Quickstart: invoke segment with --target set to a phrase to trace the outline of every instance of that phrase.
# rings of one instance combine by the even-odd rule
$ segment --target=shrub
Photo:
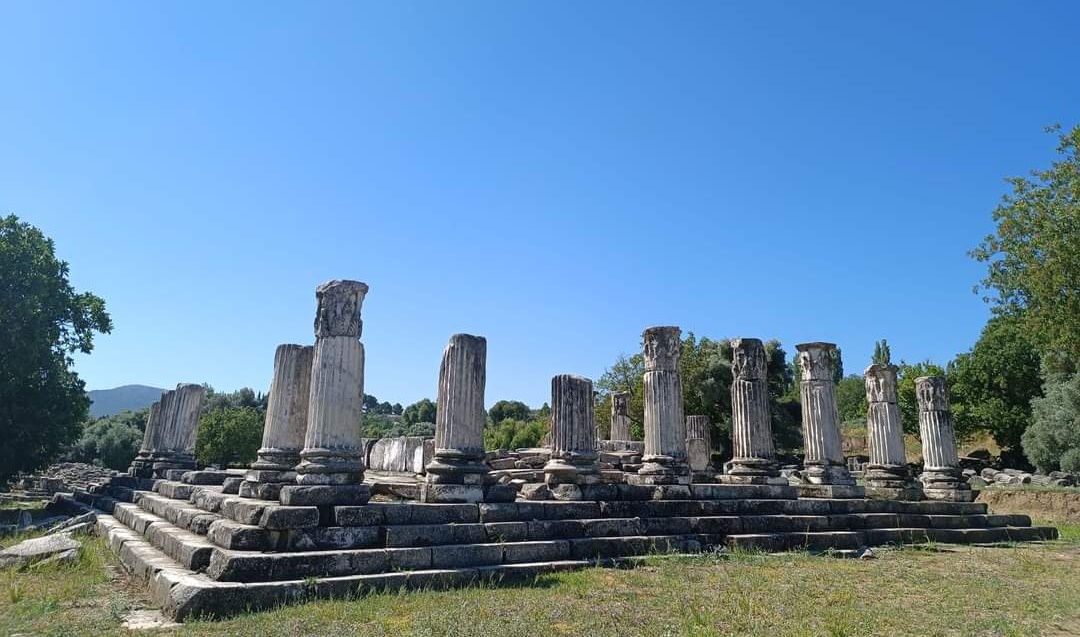
[[[214,464],[222,466],[246,466],[255,460],[258,449],[261,443],[264,415],[256,409],[251,407],[241,408],[215,408],[202,415],[199,424],[195,448],[196,458],[202,464],[207,465]]]
[[[1080,373],[1067,379],[1047,382],[1043,387],[1044,396],[1032,399],[1033,422],[1022,435],[1022,446],[1027,457],[1042,471],[1060,470],[1080,473]]]
[[[136,427],[130,423],[130,411],[119,415],[107,418],[102,418],[86,426],[73,451],[72,458],[77,461],[95,464],[117,470],[126,469],[139,450],[144,434]]]

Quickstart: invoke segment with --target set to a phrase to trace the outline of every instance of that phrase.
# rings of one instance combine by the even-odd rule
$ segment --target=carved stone
[[[946,380],[943,376],[917,377],[915,384],[919,410],[919,422],[923,450],[924,470],[920,477],[925,495],[929,499],[955,501],[971,501],[974,496],[967,484],[962,480],[953,425],[949,408]]]
[[[686,440],[688,465],[694,482],[711,482],[716,473],[712,463],[711,426],[708,416],[704,415],[687,415],[686,420],[686,428],[687,436]]]
[[[240,494],[249,497],[268,495],[276,499],[278,490],[271,487],[256,488],[255,483],[290,483],[296,480],[295,466],[300,463],[300,454],[304,446],[309,407],[311,373],[315,347],[291,344],[279,345],[275,352],[274,372],[269,395],[261,447],[258,451],[258,458],[245,475],[245,482],[240,485]]]
[[[768,398],[767,363],[763,342],[754,338],[742,338],[731,341],[733,350],[732,412],[732,434],[733,456],[727,474],[719,478],[721,482],[730,483],[769,484],[786,484],[786,480],[780,479],[775,457]]]
[[[128,474],[135,477],[151,478],[152,472],[153,456],[157,449],[161,435],[162,422],[161,413],[161,399],[150,406],[144,430],[144,439],[138,453],[129,468]]]
[[[612,393],[611,416],[611,428],[609,438],[611,440],[631,440],[630,427],[630,418],[629,414],[630,408],[631,396],[630,392],[623,391]]]
[[[921,490],[911,478],[907,469],[902,427],[897,399],[897,366],[874,363],[865,369],[864,376],[868,406],[867,419],[867,435],[870,459],[865,472],[865,482],[868,495],[882,498],[912,500],[921,499]]]
[[[153,472],[155,477],[163,477],[166,471],[179,469],[188,470],[197,468],[194,456],[194,450],[198,424],[205,396],[205,388],[197,384],[179,384],[176,389],[163,395],[160,408],[161,426],[159,435],[156,442],[157,448],[153,455]]]
[[[289,486],[282,489],[282,500],[317,491],[320,502],[333,500],[337,491],[351,502],[361,499],[364,473],[364,451],[361,441],[362,401],[364,382],[364,348],[359,340],[362,304],[369,287],[363,282],[335,280],[320,285],[316,290],[317,310],[314,324],[316,338],[311,367],[306,430],[300,464],[296,468],[296,483],[305,487],[327,487],[316,490]],[[351,485],[357,488],[336,490],[332,487]],[[295,492],[287,497],[286,490]]]
[[[831,343],[814,342],[795,345],[798,351],[797,360],[801,374],[800,387],[805,455],[803,476],[810,484],[823,485],[854,486],[854,482],[849,473],[844,460],[835,391],[834,373],[836,357],[836,345]]]
[[[581,489],[553,489],[559,485],[596,484],[600,482],[594,413],[593,385],[590,379],[573,375],[557,375],[552,380],[551,423],[552,441],[550,458],[544,467],[545,480],[557,499],[562,494],[567,499],[580,499]]]
[[[421,499],[427,502],[475,502],[483,499],[483,488],[489,468],[486,462],[483,441],[483,430],[486,419],[484,407],[484,394],[486,382],[486,341],[483,337],[465,334],[454,334],[445,349],[440,369],[437,404],[434,458],[426,469],[427,481],[421,490]],[[437,488],[432,485],[458,485],[454,488]]]
[[[643,333],[645,368],[643,383],[645,450],[638,474],[628,478],[632,483],[648,485],[688,484],[690,479],[686,458],[686,428],[682,397],[682,386],[678,370],[681,342],[681,331],[677,326],[649,327]]]

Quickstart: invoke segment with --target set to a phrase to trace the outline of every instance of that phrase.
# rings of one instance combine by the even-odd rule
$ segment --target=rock
[[[97,518],[96,514],[92,512],[70,518],[56,525],[49,530],[50,535],[64,531],[64,530],[82,526],[88,524],[92,526],[96,523]]]
[[[973,458],[985,461],[990,461],[992,456],[988,450],[984,448],[977,448],[968,453],[967,457]]]
[[[876,559],[877,557],[876,553],[869,547],[861,547],[857,555],[858,559],[865,560],[872,559]]]
[[[50,565],[59,564],[74,564],[78,559],[78,548],[73,548],[53,555],[45,559],[32,563],[28,568],[36,569]]]
[[[80,544],[72,538],[70,534],[62,533],[24,541],[0,552],[0,568],[15,566],[22,567],[45,559],[56,554],[79,548]]]

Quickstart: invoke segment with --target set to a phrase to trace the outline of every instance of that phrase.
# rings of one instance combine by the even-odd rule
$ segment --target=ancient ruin
[[[897,366],[889,364],[873,364],[866,368],[864,375],[868,407],[867,418],[867,436],[870,458],[865,470],[865,486],[868,496],[902,500],[920,500],[923,492],[911,477],[907,465],[899,407],[897,401]]]
[[[720,481],[736,484],[787,484],[786,479],[780,478],[775,455],[768,401],[767,367],[764,346],[760,339],[742,338],[732,340],[733,355],[732,364],[733,379],[731,391],[732,399],[732,433],[733,455],[728,473],[719,477]]]
[[[835,371],[836,345],[831,343],[814,342],[795,345],[798,352],[797,360],[801,374],[800,385],[805,456],[803,475],[808,484],[798,485],[801,497],[862,497],[864,493],[862,487],[857,487],[846,466],[841,445],[840,426],[837,410],[834,375]]]
[[[600,483],[596,437],[592,381],[583,377],[568,374],[556,376],[552,379],[552,398],[551,405],[552,443],[550,460],[544,466],[545,481],[556,500],[581,500],[584,496],[580,485],[596,484]]]
[[[629,417],[631,395],[628,391],[620,391],[612,393],[611,400],[611,424],[609,440],[618,441],[627,441],[631,440],[630,429],[630,415]]]
[[[149,411],[141,449],[129,469],[131,475],[141,477],[165,477],[166,472],[172,470],[191,470],[197,467],[194,456],[194,451],[198,421],[205,396],[205,388],[196,384],[179,384],[176,389],[163,392],[161,400],[153,404]]]
[[[681,331],[677,326],[649,327],[642,334],[644,349],[645,371],[643,381],[645,446],[641,469],[636,476],[631,476],[633,484],[650,485],[688,484],[690,480],[689,469],[686,463],[686,435],[682,389],[678,368],[681,344]]]
[[[687,436],[686,440],[688,464],[693,482],[712,482],[716,473],[712,461],[711,423],[707,415],[688,415],[686,419],[686,428]]]
[[[925,495],[928,499],[961,502],[971,502],[974,497],[968,485],[962,481],[954,431],[950,415],[946,382],[944,376],[918,377],[915,382],[919,411],[920,433],[923,447],[924,469],[920,477]]]

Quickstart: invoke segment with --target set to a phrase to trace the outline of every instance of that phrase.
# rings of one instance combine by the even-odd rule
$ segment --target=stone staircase
[[[1051,527],[1033,527],[1027,515],[988,515],[984,504],[920,501],[741,498],[748,492],[710,484],[691,488],[690,499],[586,501],[525,501],[473,504],[371,503],[361,506],[288,506],[224,493],[220,486],[123,478],[93,493],[81,492],[76,498],[107,513],[99,516],[99,530],[133,576],[147,583],[154,599],[168,615],[179,620],[202,616],[219,616],[311,598],[336,597],[382,588],[451,586],[482,580],[523,579],[546,573],[620,561],[657,552],[696,552],[721,548],[768,551],[805,550],[848,552],[867,546],[928,542],[989,543],[1054,539],[1058,533]],[[621,496],[649,494],[649,490],[622,492]]]

